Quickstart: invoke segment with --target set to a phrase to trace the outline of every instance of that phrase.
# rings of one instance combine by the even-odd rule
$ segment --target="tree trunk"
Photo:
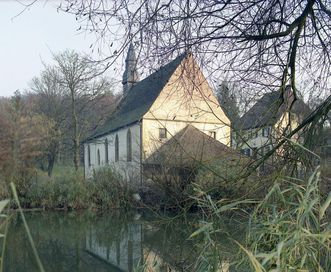
[[[49,154],[48,157],[48,164],[47,171],[49,178],[52,174],[52,173],[55,161],[55,155],[53,154]]]
[[[74,156],[73,160],[75,169],[77,171],[79,167],[80,161],[80,156],[79,152],[80,146],[80,141],[78,125],[78,119],[76,111],[75,91],[74,88],[71,88],[71,101],[72,113],[73,125],[74,133],[73,137],[74,151]]]

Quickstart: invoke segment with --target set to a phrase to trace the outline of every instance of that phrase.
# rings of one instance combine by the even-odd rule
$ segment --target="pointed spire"
[[[127,95],[127,94],[130,89],[135,83],[139,81],[139,78],[137,70],[137,61],[133,45],[131,42],[130,44],[125,62],[125,70],[123,74],[122,85],[123,83],[123,92],[124,96]]]

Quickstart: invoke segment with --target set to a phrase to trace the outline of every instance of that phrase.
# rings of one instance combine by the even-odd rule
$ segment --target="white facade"
[[[235,147],[239,150],[244,154],[248,156],[258,158],[263,156],[272,149],[274,144],[279,142],[278,141],[284,136],[284,132],[289,132],[295,129],[298,125],[298,117],[291,113],[291,121],[288,112],[285,112],[274,125],[265,126],[241,131],[239,137],[238,134],[234,141],[235,143]],[[297,140],[297,134],[291,138]]]
[[[126,120],[131,116],[135,116],[135,123],[131,125],[120,128],[114,127],[114,131],[106,135],[95,138],[84,144],[85,174],[85,178],[90,178],[95,170],[105,167],[111,167],[122,176],[125,180],[138,183],[142,181],[142,162],[146,159],[162,145],[189,124],[226,145],[230,147],[230,121],[221,108],[212,90],[192,56],[191,55],[181,61],[170,75],[165,83],[151,102],[145,109],[144,106],[145,101],[140,101],[143,105],[131,99],[128,107],[125,103],[132,98],[137,98],[141,93],[148,101],[150,93],[144,92],[147,87],[153,86],[154,81],[139,89],[140,94],[134,93],[135,87],[128,91],[124,99],[124,104],[125,112],[121,112],[121,117],[119,123]],[[131,135],[131,144],[128,144],[128,136],[129,130]],[[129,145],[133,152],[129,152],[133,158],[128,158]],[[143,113],[139,110],[142,106],[144,109]],[[131,96],[130,90],[135,95]],[[118,148],[116,142],[118,138]],[[107,156],[106,149],[108,152],[108,161]],[[139,86],[139,82],[135,86]],[[157,88],[157,81],[155,85]],[[118,149],[118,156],[116,154]]]
[[[110,167],[120,174],[123,177],[128,180],[133,180],[140,181],[140,149],[141,136],[140,133],[140,122],[118,130],[98,138],[84,144],[84,155],[85,177],[88,178],[92,177],[94,171],[104,167]],[[128,142],[128,133],[131,134],[131,160],[128,156],[128,149],[130,149]],[[118,159],[116,155],[116,137],[118,140]],[[107,149],[108,151],[108,163],[107,160]],[[106,139],[108,142],[108,149],[107,146]]]

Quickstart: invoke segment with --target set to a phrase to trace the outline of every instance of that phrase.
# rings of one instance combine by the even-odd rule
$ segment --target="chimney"
[[[130,44],[125,62],[125,70],[123,74],[122,85],[123,83],[123,94],[125,97],[128,93],[130,89],[135,83],[139,81],[139,79],[137,69],[137,61],[133,45],[131,42]]]

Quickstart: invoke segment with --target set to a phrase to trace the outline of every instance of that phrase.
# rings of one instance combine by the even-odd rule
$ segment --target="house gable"
[[[281,98],[281,91],[275,91],[270,93],[264,94],[261,99],[260,99],[243,115],[235,126],[237,130],[248,130],[252,129],[265,127],[269,126],[273,126],[278,123],[284,119],[284,114],[288,113],[287,106]],[[294,103],[291,108],[291,112],[292,116],[296,116],[298,120],[302,119],[310,113],[310,109],[301,99],[297,99]]]
[[[148,111],[142,118],[148,119],[171,120],[177,121],[209,123],[220,124],[230,126],[230,121],[220,106],[217,99],[198,65],[191,54],[188,54],[173,73],[167,83],[160,92],[158,96]]]
[[[143,146],[144,158],[146,158],[162,145],[167,139],[163,139],[159,133],[164,127],[168,133],[168,139],[174,136],[177,132],[183,129],[189,123],[201,131],[213,137],[220,142],[226,145],[230,146],[230,122],[220,106],[217,99],[193,57],[189,54],[180,64],[173,73],[164,87],[147,112],[143,117]]]

